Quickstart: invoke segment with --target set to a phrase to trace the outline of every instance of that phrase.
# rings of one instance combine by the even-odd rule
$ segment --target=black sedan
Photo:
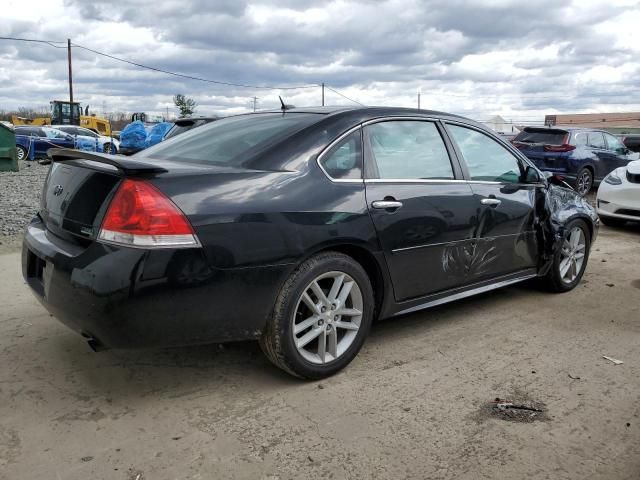
[[[58,319],[85,337],[94,349],[181,345],[257,339],[272,363],[301,378],[322,378],[344,368],[361,349],[374,319],[397,316],[537,277],[550,291],[563,292],[573,289],[582,277],[599,224],[594,209],[576,193],[542,174],[523,154],[478,123],[457,116],[429,111],[394,108],[314,108],[241,115],[217,120],[127,158],[69,150],[54,150],[39,213],[27,228],[23,248],[23,275],[39,300]]]

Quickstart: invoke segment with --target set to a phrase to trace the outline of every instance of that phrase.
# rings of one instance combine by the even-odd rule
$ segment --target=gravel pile
[[[42,165],[33,161],[20,161],[18,172],[10,172],[0,171],[0,236],[7,236],[22,235],[25,227],[33,217],[39,208],[40,197],[44,181],[49,169],[49,165]]]

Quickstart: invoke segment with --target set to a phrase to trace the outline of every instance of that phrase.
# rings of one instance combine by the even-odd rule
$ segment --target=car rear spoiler
[[[147,174],[154,173],[163,173],[169,171],[164,168],[145,162],[138,161],[125,157],[95,152],[90,152],[72,149],[62,148],[48,149],[47,154],[50,160],[46,160],[39,163],[46,164],[54,162],[63,162],[69,160],[87,160],[110,165],[115,167],[125,175]]]

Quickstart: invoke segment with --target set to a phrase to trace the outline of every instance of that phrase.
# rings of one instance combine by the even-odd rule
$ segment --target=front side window
[[[619,139],[609,134],[605,134],[606,141],[608,150],[616,152],[621,152],[626,150],[626,148]]]
[[[371,164],[373,177],[383,179],[453,179],[454,175],[450,159],[443,140],[434,122],[420,121],[389,121],[368,125],[365,129],[372,159]]]
[[[80,135],[87,136],[94,138],[98,138],[96,137],[100,136],[93,131],[85,128],[76,128],[76,134]]]
[[[480,181],[492,181],[504,183],[519,183],[522,175],[521,165],[518,159],[503,146],[493,139],[478,131],[468,128],[449,124],[447,127],[459,149],[466,164],[471,180]]]
[[[604,138],[602,133],[600,132],[590,132],[589,135],[589,146],[594,147],[592,148],[604,149],[606,148]]]
[[[352,133],[330,149],[321,159],[320,163],[329,176],[335,179],[361,179],[362,173],[362,158],[361,139],[360,130]]]

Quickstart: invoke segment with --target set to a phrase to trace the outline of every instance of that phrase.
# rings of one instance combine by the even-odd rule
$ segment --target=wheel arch
[[[378,317],[382,312],[385,301],[385,296],[389,289],[387,278],[384,270],[387,265],[382,265],[373,252],[368,248],[360,243],[351,241],[334,242],[328,245],[322,245],[310,252],[303,258],[298,261],[297,265],[301,264],[308,259],[318,254],[326,252],[333,251],[349,256],[362,266],[370,280],[374,295],[375,302],[374,315],[374,319]]]

